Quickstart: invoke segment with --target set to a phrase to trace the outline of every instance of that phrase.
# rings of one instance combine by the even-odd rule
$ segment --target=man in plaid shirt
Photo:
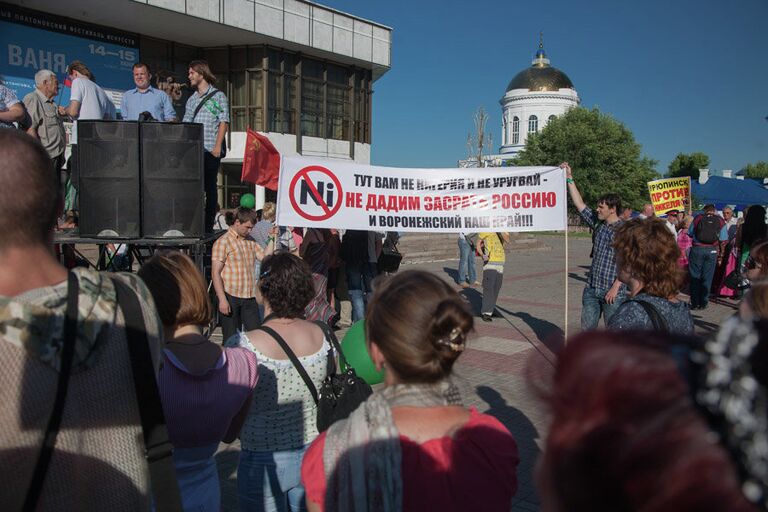
[[[216,212],[217,196],[217,180],[220,163],[226,152],[225,137],[229,122],[229,106],[228,101],[224,93],[213,86],[216,81],[216,77],[212,73],[206,61],[196,60],[189,64],[188,76],[191,86],[196,92],[191,95],[187,102],[183,122],[189,122],[202,123],[204,128],[204,175],[206,202],[205,207],[205,233],[212,232]]]
[[[240,207],[235,212],[235,219],[227,232],[217,239],[213,246],[212,257],[212,280],[218,300],[218,308],[221,315],[222,334],[224,342],[240,329],[247,331],[255,329],[259,326],[260,318],[257,300],[257,277],[255,271],[255,263],[274,251],[274,229],[264,249],[249,235],[257,215],[249,208]]]
[[[585,330],[596,328],[602,312],[605,324],[626,299],[626,287],[618,280],[613,242],[616,229],[624,222],[617,216],[621,208],[620,197],[616,194],[606,194],[599,198],[596,213],[585,204],[575,184],[570,167],[567,162],[560,165],[566,172],[566,180],[571,200],[588,226],[595,231],[594,238],[593,258],[586,286],[583,292],[582,301],[581,328]],[[597,221],[604,221],[600,225]]]

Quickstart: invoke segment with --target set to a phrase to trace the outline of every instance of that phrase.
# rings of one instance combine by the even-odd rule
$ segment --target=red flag
[[[71,88],[72,84],[72,81],[69,75],[66,75],[62,82],[65,87]]]
[[[260,134],[248,128],[241,177],[241,181],[248,182],[263,186],[272,190],[277,190],[280,162],[280,154],[266,136]]]

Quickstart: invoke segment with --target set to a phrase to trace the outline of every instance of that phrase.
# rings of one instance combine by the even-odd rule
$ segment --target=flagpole
[[[567,215],[567,207],[566,209],[565,238],[564,279],[565,300],[564,302],[565,306],[564,319],[564,337],[567,341],[568,335],[568,322],[569,300],[569,288],[568,267],[569,247],[569,243]]]
[[[567,198],[565,202],[565,211],[564,215],[565,219],[565,236],[564,279],[564,291],[565,295],[564,300],[564,330],[563,328],[564,336],[564,343],[568,337],[568,323],[569,301],[569,281],[568,270],[569,248],[569,235]],[[564,198],[568,197],[568,189],[567,178],[565,182]]]

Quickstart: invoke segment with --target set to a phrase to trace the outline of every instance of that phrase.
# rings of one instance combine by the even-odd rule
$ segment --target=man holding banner
[[[613,194],[606,194],[598,199],[597,211],[595,212],[585,204],[572,176],[571,169],[567,162],[560,165],[566,172],[566,181],[570,197],[574,205],[587,225],[594,230],[594,253],[587,283],[582,296],[581,326],[583,330],[593,329],[597,327],[602,313],[606,324],[626,298],[626,287],[618,280],[613,242],[615,231],[623,222],[618,216],[621,206],[620,196]],[[597,223],[604,220],[602,224]]]

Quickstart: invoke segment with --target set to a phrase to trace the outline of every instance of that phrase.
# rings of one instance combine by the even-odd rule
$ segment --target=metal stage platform
[[[123,245],[127,245],[130,255],[140,266],[158,250],[169,249],[176,249],[186,253],[191,257],[203,275],[208,278],[205,267],[205,258],[207,251],[210,255],[210,248],[215,240],[227,231],[222,231],[208,234],[198,238],[102,238],[80,237],[78,230],[56,231],[53,239],[54,244],[69,245],[94,245],[98,247],[98,255],[95,261],[74,246],[74,253],[96,270],[108,270],[113,258],[107,250],[107,245],[112,244],[116,250]]]

